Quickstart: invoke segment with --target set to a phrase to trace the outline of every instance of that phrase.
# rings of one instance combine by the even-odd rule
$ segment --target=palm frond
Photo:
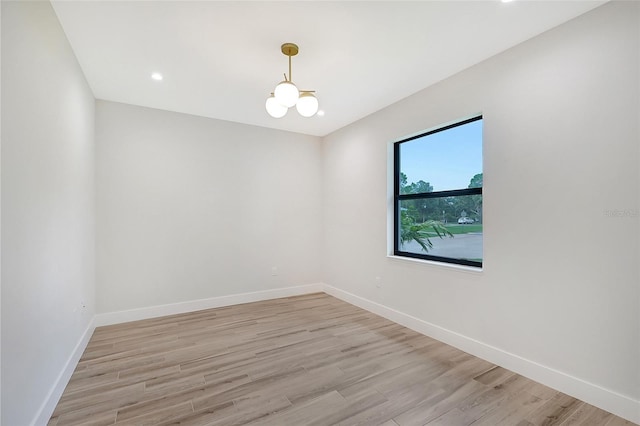
[[[444,238],[445,236],[452,237],[454,236],[445,226],[441,221],[430,220],[417,225],[412,217],[403,214],[401,218],[402,224],[401,222],[400,243],[404,244],[411,241],[414,241],[420,245],[423,251],[427,252],[434,246],[430,239],[431,229],[440,238]]]

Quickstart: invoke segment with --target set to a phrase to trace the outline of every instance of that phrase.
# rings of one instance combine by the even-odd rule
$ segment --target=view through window
[[[394,255],[403,256],[481,267],[483,259],[483,224],[482,201],[483,174],[482,161],[482,116],[478,116],[394,143]]]

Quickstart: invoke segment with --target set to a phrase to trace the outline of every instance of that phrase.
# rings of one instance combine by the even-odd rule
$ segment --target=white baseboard
[[[640,423],[640,401],[631,398],[599,386],[500,349],[438,326],[353,294],[325,284],[324,291],[328,294],[416,331],[519,374],[626,419],[635,423]]]
[[[45,400],[38,411],[31,425],[34,426],[47,425],[51,416],[71,377],[95,329],[94,319],[91,319],[87,327],[73,350],[64,367],[58,376],[53,386],[49,392]]]
[[[640,424],[640,402],[628,397],[500,349],[430,323],[353,294],[322,283],[231,295],[165,305],[101,314],[97,314],[88,326],[31,425],[46,425],[74,370],[93,332],[95,327],[213,308],[320,292],[324,292],[356,306],[381,316],[423,334],[448,344],[473,355],[510,370],[631,421]]]
[[[320,292],[325,289],[322,283],[313,284],[231,295],[151,307],[95,315],[84,332],[44,402],[41,406],[33,421],[32,426],[43,426],[47,424],[75,369],[96,327],[175,314],[190,312],[218,307],[226,306]]]
[[[300,295],[318,292],[323,292],[324,286],[322,283],[304,285],[268,290],[230,295],[163,305],[135,309],[101,314],[97,314],[95,318],[96,327],[116,324],[164,316],[184,313],[207,309],[266,300]]]

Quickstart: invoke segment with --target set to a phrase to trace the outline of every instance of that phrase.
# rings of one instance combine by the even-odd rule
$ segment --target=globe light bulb
[[[303,92],[300,96],[296,104],[296,108],[299,114],[305,117],[311,117],[317,113],[319,104],[317,98],[310,92]]]
[[[272,94],[266,101],[265,107],[269,115],[275,118],[280,118],[286,115],[288,108],[279,103]]]
[[[274,95],[276,100],[282,105],[288,108],[296,104],[299,97],[299,92],[296,86],[291,82],[286,80],[279,83],[276,87],[274,91]]]

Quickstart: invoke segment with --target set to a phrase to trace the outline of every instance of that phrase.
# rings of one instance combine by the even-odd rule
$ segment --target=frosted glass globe
[[[272,94],[266,101],[265,107],[270,116],[274,118],[280,118],[286,115],[288,108],[279,103]]]
[[[287,81],[283,81],[277,85],[274,91],[274,95],[276,100],[282,105],[288,108],[296,104],[299,97],[299,92],[296,86],[291,82]]]
[[[303,92],[300,96],[296,105],[296,108],[300,115],[304,117],[310,117],[316,114],[319,104],[317,98],[313,94],[308,92]]]

